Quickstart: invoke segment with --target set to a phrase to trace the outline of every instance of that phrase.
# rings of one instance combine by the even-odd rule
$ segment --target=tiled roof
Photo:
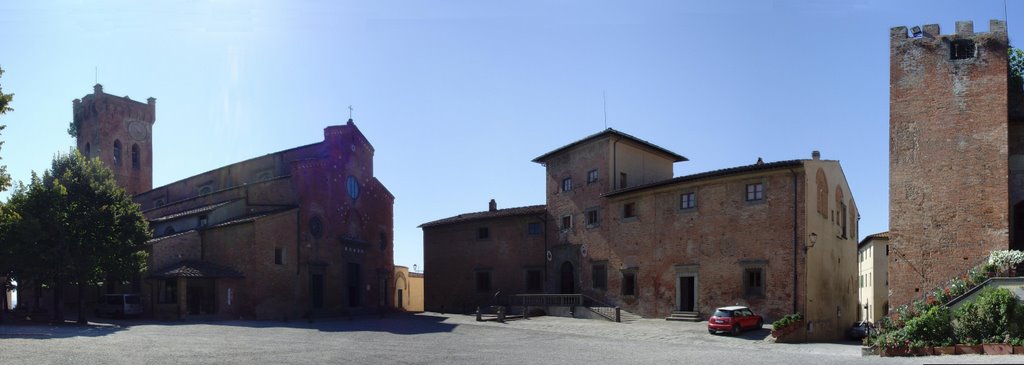
[[[673,178],[618,190],[603,194],[606,197],[610,197],[646,189],[678,183],[695,181],[703,179],[739,174],[772,169],[802,166],[804,160],[789,160],[768,163],[748,165],[716,170]]]
[[[196,229],[192,229],[190,230],[174,233],[169,235],[158,237],[153,238],[147,241],[146,242],[145,244],[149,245],[163,240],[172,238],[184,235],[191,232],[197,231]]]
[[[863,238],[861,241],[858,245],[858,247],[862,246],[868,242],[869,240],[876,239],[881,239],[888,240],[889,238],[889,231],[884,231],[886,232],[882,232],[869,235]]]
[[[149,220],[151,222],[160,222],[182,217],[192,215],[209,212],[226,205],[240,199],[236,199],[208,205],[180,212],[178,212],[167,215]]]
[[[425,228],[455,223],[484,219],[525,215],[542,214],[546,211],[546,205],[529,206],[501,209],[494,211],[489,211],[461,214],[457,216],[437,220],[421,224],[418,228]]]
[[[204,261],[185,260],[170,265],[162,269],[153,271],[148,275],[151,277],[166,278],[185,277],[208,278],[241,278],[245,276],[242,273],[232,268],[218,265]]]
[[[608,135],[612,135],[627,139],[662,153],[672,158],[674,162],[689,161],[684,157],[666,149],[649,142],[611,128],[604,129],[604,131],[591,135],[542,155],[532,160],[532,162],[543,163],[549,157],[565,150],[576,146]]]
[[[216,224],[209,227],[210,228],[215,228],[227,226],[237,224],[243,223],[252,222],[259,219],[264,217],[294,209],[293,207],[287,207],[289,208],[278,209],[270,211],[262,212],[246,216]]]

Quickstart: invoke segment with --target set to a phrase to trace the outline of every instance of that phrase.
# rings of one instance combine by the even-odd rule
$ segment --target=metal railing
[[[528,315],[529,307],[569,307],[571,313],[574,307],[583,307],[592,312],[609,320],[617,322],[621,322],[621,310],[618,306],[613,306],[582,294],[520,294],[514,295],[510,304],[523,307],[524,316]]]

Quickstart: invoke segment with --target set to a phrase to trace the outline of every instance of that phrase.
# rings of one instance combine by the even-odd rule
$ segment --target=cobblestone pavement
[[[473,316],[427,313],[418,315],[396,315],[383,319],[370,317],[351,320],[326,320],[313,323],[262,321],[172,322],[129,321],[108,321],[87,326],[0,325],[0,364],[174,364],[178,363],[281,364],[347,363],[366,364],[451,364],[593,364],[654,363],[687,364],[771,363],[776,364],[860,364],[864,363],[917,364],[928,362],[989,363],[1023,363],[1024,356],[971,356],[912,358],[861,357],[859,345],[852,343],[816,344],[775,344],[766,342],[767,330],[745,332],[740,336],[708,335],[704,323],[671,322],[655,319],[643,319],[625,323],[554,317],[540,317],[503,323],[477,322]]]

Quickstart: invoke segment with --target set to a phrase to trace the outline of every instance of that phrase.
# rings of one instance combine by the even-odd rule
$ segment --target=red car
[[[750,309],[744,306],[729,306],[718,308],[715,312],[708,320],[708,329],[709,333],[714,334],[719,331],[728,332],[734,335],[739,334],[742,330],[751,329],[761,329],[763,325],[763,319],[760,315],[755,315]]]

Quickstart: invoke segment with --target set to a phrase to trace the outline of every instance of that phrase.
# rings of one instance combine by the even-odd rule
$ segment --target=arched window
[[[175,228],[174,230],[173,226],[167,226],[164,231],[164,235],[170,235],[175,233]]]
[[[828,185],[827,178],[823,170],[819,168],[816,174],[817,202],[817,211],[824,217],[829,217],[828,198]]]
[[[91,157],[91,147],[90,143],[87,142],[85,146],[84,152],[84,156],[87,158]]]
[[[134,169],[139,169],[140,167],[140,149],[138,145],[134,143],[131,149],[132,167]]]
[[[113,157],[114,165],[116,166],[120,166],[121,164],[121,158],[122,146],[120,141],[119,140],[115,140],[113,148]]]

